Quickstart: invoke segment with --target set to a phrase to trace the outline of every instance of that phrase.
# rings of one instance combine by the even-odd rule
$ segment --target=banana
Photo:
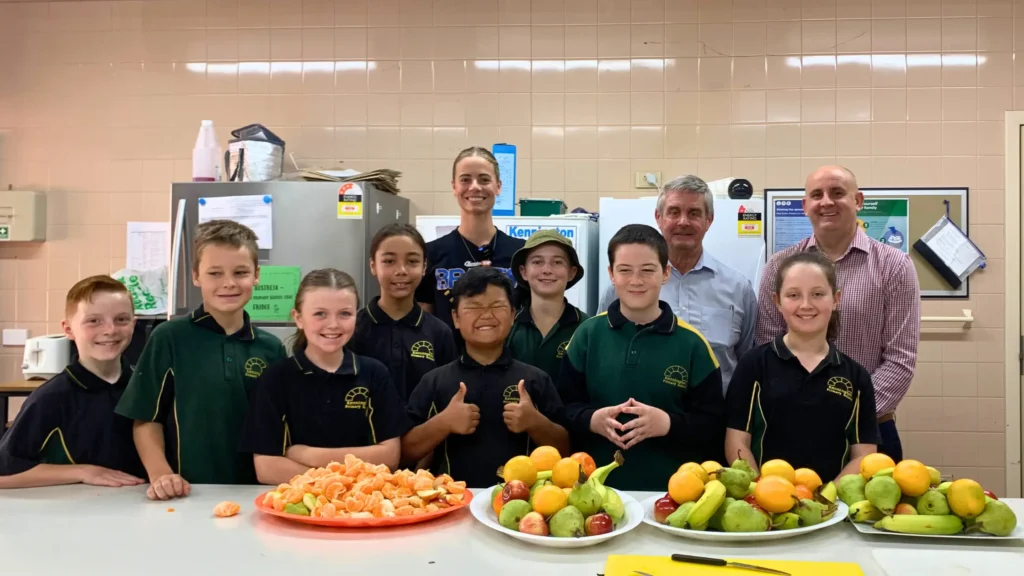
[[[687,519],[687,524],[697,530],[702,530],[725,500],[726,496],[726,489],[724,484],[717,480],[711,480],[705,486],[704,492],[691,511]]]
[[[834,482],[829,481],[829,483],[818,489],[818,493],[825,499],[830,503],[834,504],[837,498],[837,488]]]
[[[964,527],[961,519],[955,515],[933,516],[911,515],[907,514],[884,517],[872,526],[877,529],[906,534],[937,535],[953,535],[962,532]]]
[[[850,505],[849,510],[849,517],[853,522],[862,523],[873,523],[882,519],[884,515],[881,511],[867,500],[863,500]]]
[[[884,476],[892,477],[894,471],[894,467],[890,467],[879,470],[871,477],[874,478]]]

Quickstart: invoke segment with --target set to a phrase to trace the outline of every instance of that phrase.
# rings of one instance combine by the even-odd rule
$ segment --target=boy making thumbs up
[[[542,370],[512,359],[504,344],[512,323],[512,282],[500,270],[482,266],[471,269],[457,281],[453,288],[453,323],[465,342],[465,352],[457,359],[426,374],[410,396],[407,412],[416,426],[402,438],[402,461],[416,461],[433,454],[431,469],[435,474],[446,473],[474,488],[485,488],[499,482],[494,472],[512,456],[529,454],[535,446],[552,445],[564,454],[569,452],[568,432],[556,422],[562,418],[562,405],[551,378]]]

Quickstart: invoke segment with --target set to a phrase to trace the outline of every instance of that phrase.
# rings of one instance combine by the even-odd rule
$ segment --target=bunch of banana
[[[906,534],[937,535],[953,535],[962,532],[964,528],[963,521],[955,515],[931,516],[905,514],[884,517],[872,526],[877,529]]]
[[[849,517],[853,522],[862,523],[875,523],[884,518],[885,514],[875,506],[869,500],[863,500],[852,504],[849,508]]]
[[[711,480],[705,485],[703,494],[691,510],[687,518],[688,527],[693,530],[705,530],[709,521],[716,512],[721,507],[725,500],[727,491],[725,485],[721,482],[717,480]]]

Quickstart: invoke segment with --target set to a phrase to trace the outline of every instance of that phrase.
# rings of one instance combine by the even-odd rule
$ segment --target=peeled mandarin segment
[[[239,504],[232,502],[225,501],[218,504],[213,511],[214,515],[218,517],[228,517],[236,515],[241,509]]]
[[[322,504],[321,513],[322,518],[334,518],[336,514],[336,509],[334,505],[330,503]]]
[[[303,492],[300,490],[292,488],[282,493],[282,499],[288,504],[294,504],[302,501],[303,496]]]

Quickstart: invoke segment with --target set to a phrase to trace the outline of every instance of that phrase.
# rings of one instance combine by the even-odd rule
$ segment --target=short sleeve
[[[755,386],[762,378],[760,373],[758,357],[756,351],[751,351],[743,356],[738,363],[731,380],[726,396],[727,418],[727,427],[732,429],[750,433],[754,406],[756,401],[756,391]]]
[[[542,373],[537,377],[531,379],[533,385],[527,385],[527,390],[537,410],[552,422],[561,423],[564,418],[564,407],[561,399],[550,376],[546,373]]]
[[[442,322],[438,322],[439,326],[437,330],[439,335],[436,344],[436,351],[435,362],[437,366],[443,366],[454,361],[457,357],[455,341],[452,330]]]
[[[169,333],[170,322],[157,326],[146,344],[132,376],[116,408],[116,413],[134,420],[156,422],[164,422],[172,406],[174,394],[173,353],[172,340]]]
[[[857,389],[857,396],[855,400],[855,414],[851,421],[854,426],[847,430],[847,434],[850,444],[879,444],[881,440],[877,423],[876,406],[873,383],[870,374],[863,367],[858,364]],[[846,361],[854,362],[847,358]]]
[[[424,423],[440,411],[444,409],[444,407],[437,408],[435,404],[436,398],[436,387],[433,376],[434,370],[423,377],[411,394],[406,407],[406,414],[412,425],[420,425]]]
[[[690,363],[689,370],[691,383],[702,383],[715,371],[720,369],[719,363],[708,340],[697,330],[688,324],[681,322],[678,328],[688,331],[691,337],[693,351],[690,357]],[[719,377],[719,384],[721,380]]]
[[[241,452],[259,455],[284,456],[288,446],[287,421],[287,399],[276,377],[276,371],[272,365],[270,370],[265,371],[258,381],[251,397],[243,428]]]
[[[401,437],[411,428],[411,424],[386,367],[380,365],[375,367],[372,377],[372,391],[369,418],[373,434],[373,443],[380,443],[390,439]]]
[[[590,398],[587,386],[586,366],[587,360],[586,354],[589,342],[589,330],[585,323],[579,326],[571,338],[559,367],[559,374],[556,386],[560,399],[565,404],[564,413],[570,432],[578,438],[586,437],[590,432],[590,422],[596,409],[590,403]]]
[[[49,395],[33,393],[24,404],[10,429],[5,433],[0,444],[0,476],[14,475],[27,471],[42,463],[41,451],[48,434],[60,426],[59,398]]]

